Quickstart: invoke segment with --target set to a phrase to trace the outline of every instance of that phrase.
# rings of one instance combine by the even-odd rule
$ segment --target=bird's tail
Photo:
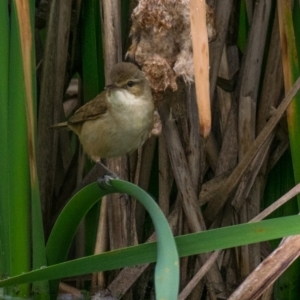
[[[67,128],[67,122],[61,122],[63,123],[58,123],[51,126],[51,128],[59,128],[57,129],[62,128]]]

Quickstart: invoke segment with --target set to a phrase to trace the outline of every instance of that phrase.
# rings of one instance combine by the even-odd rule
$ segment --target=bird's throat
[[[125,106],[135,106],[140,104],[140,103],[145,101],[144,96],[137,96],[124,89],[114,89],[116,90],[111,90],[108,96],[108,102],[114,107],[120,108],[120,109]]]

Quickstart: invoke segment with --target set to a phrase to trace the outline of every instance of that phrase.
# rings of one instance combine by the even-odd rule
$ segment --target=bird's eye
[[[134,82],[132,81],[128,81],[127,84],[128,87],[130,87],[134,86]]]

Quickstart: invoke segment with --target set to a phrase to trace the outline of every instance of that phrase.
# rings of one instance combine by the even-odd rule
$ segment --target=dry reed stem
[[[155,136],[151,136],[145,143],[142,149],[141,154],[141,161],[139,173],[140,173],[138,184],[142,189],[147,190],[149,185],[150,176],[153,164],[154,154],[157,141],[157,137]]]
[[[266,141],[268,136],[272,133],[275,127],[278,123],[295,95],[298,91],[300,87],[300,78],[298,78],[292,88],[287,94],[272,116],[269,121],[253,143],[243,158],[234,170],[226,181],[215,193],[215,197],[217,197],[219,201],[210,201],[207,208],[204,213],[207,221],[211,223],[227,201],[229,195],[232,191],[237,185],[242,175],[246,170],[257,154]]]
[[[170,193],[171,191],[174,178],[172,171],[170,162],[166,146],[163,135],[159,136],[159,148],[158,152],[159,162],[159,198],[158,196],[159,205],[161,209],[165,215],[166,217],[169,213],[170,205],[169,201],[170,197]]]
[[[175,121],[173,120],[167,103],[165,101],[161,103],[158,109],[163,125],[163,132],[168,150],[172,167],[179,192],[182,197],[182,206],[186,217],[186,221],[191,231],[195,232],[199,231],[206,230],[206,226],[200,209],[199,208],[197,198],[188,167],[185,154],[182,146],[177,127],[175,125]],[[209,291],[212,296],[215,291],[221,291],[224,289],[222,277],[216,265],[212,266],[207,274],[208,281],[211,286]],[[203,254],[198,257],[203,265],[208,258],[209,254]]]
[[[203,137],[207,138],[211,130],[211,111],[210,107],[209,86],[209,63],[208,44],[208,40],[206,24],[206,4],[204,0],[190,0],[190,12],[191,32],[193,48],[194,73],[195,79],[196,90],[198,110],[200,126],[200,131]]]
[[[280,43],[279,34],[278,16],[276,12],[275,15],[269,47],[267,62],[265,72],[265,76],[263,82],[262,90],[259,103],[257,116],[256,127],[257,133],[259,133],[267,123],[268,119],[271,114],[272,108],[277,107],[283,92],[283,75],[282,68]],[[269,171],[268,168],[270,165],[272,158],[270,155],[270,146],[267,146],[267,152],[262,166],[255,180],[253,187],[256,191],[256,195],[257,199],[262,199],[266,182],[267,175]],[[284,153],[280,152],[280,157]],[[270,145],[274,139],[269,142]],[[272,154],[276,153],[276,149]]]
[[[238,118],[239,126],[239,160],[241,160],[253,142],[255,138],[256,114],[256,107],[260,76],[263,58],[271,6],[271,0],[263,0],[258,2],[255,8],[253,19],[248,39],[242,67],[241,81],[239,93],[239,120]]]
[[[267,173],[270,172],[277,163],[282,156],[290,146],[289,144],[289,140],[288,135],[285,140],[280,141],[278,146],[277,147],[272,153],[268,161],[267,168]]]
[[[246,201],[249,202],[249,195],[252,191],[253,185],[263,164],[267,160],[270,147],[274,137],[274,134],[271,134],[266,141],[253,160],[250,164],[247,170],[243,175],[240,181],[231,203],[234,208],[236,212],[239,212],[242,208]],[[250,216],[249,218],[240,222],[245,222],[249,221]],[[258,203],[261,198],[258,199]],[[260,211],[257,211],[256,215]],[[260,205],[257,206],[260,207]]]
[[[226,45],[223,50],[219,72],[218,80],[220,81],[221,78],[229,81],[233,81],[240,68],[240,60],[237,46],[228,46]],[[227,122],[232,101],[233,101],[233,93],[229,93],[224,90],[220,87],[217,87],[217,98],[218,108],[220,111],[220,122],[219,120],[221,134],[224,136],[224,134]]]
[[[239,160],[240,162],[255,139],[257,100],[261,69],[263,58],[271,6],[271,0],[263,0],[256,3],[252,20],[241,70],[240,84],[238,100],[239,104],[238,120]],[[253,184],[267,153],[266,148],[268,148],[272,139],[271,135],[264,144],[245,173],[243,175],[240,180],[237,191],[235,194],[233,201],[235,208],[238,208],[240,222],[244,223],[259,212],[260,204],[260,199],[256,197],[255,191],[252,188]],[[259,258],[259,245],[243,245],[239,254],[240,272],[242,279],[249,274],[252,269],[260,262],[256,259]]]
[[[138,150],[138,154],[140,157],[140,162],[135,169],[137,170],[136,174],[138,175],[137,181],[137,185],[143,189],[147,191],[148,189],[151,172],[153,164],[154,153],[157,140],[157,136],[151,136],[145,143],[142,148]],[[135,212],[131,214],[132,218],[132,226],[137,228],[132,228],[132,236],[133,236],[132,240],[136,240],[135,236],[137,235],[137,240],[141,240],[143,233],[143,226],[145,222],[145,209],[141,203],[135,201],[135,203],[132,203],[132,211]]]
[[[201,191],[199,195],[199,205],[201,206],[211,200],[209,196],[213,195],[214,191],[218,189],[223,185],[225,181],[229,176],[232,171],[233,170],[229,170],[225,172],[224,172],[220,175],[217,176],[217,175],[210,180],[202,184]]]
[[[215,177],[223,174],[229,170],[231,170],[236,166],[237,162],[237,152],[238,148],[237,131],[237,102],[232,94],[225,93],[221,88],[217,88],[218,92],[217,104],[216,105],[220,111],[220,121],[218,121],[220,128],[222,139],[222,143],[220,149],[220,153],[218,157],[215,172]],[[237,49],[233,46],[229,47],[225,46],[223,50],[222,60],[220,66],[219,75],[230,80],[234,79],[239,69],[239,57]]]
[[[300,184],[297,184],[297,185],[273,203],[267,208],[255,217],[248,223],[250,223],[259,221],[265,218],[273,212],[278,208],[294,197],[300,193]]]
[[[258,108],[257,119],[256,126],[257,124],[257,131],[258,133],[263,129],[272,113],[273,108],[277,107],[283,93],[283,77],[282,62],[279,32],[278,15],[276,10],[273,26],[269,47],[269,51],[268,55],[266,68],[265,72],[266,76],[264,78],[263,82],[262,91],[260,97],[263,101],[260,101]]]
[[[223,141],[221,146],[220,153],[217,164],[215,175],[218,176],[223,174],[223,173],[233,169],[236,167],[238,151],[237,125],[238,112],[237,111],[237,101],[234,99],[232,100],[230,109],[225,130],[223,137]]]
[[[272,284],[263,294],[261,298],[261,300],[272,300],[273,298],[274,285]]]
[[[199,132],[199,120],[197,111],[197,107],[195,90],[194,85],[190,85],[192,86],[186,88],[186,110],[187,112],[186,121],[188,129],[187,144],[185,150],[187,161],[191,176],[192,182],[197,195],[200,189],[200,182],[202,183],[204,175],[205,164],[206,160],[205,151],[205,141],[200,137]]]
[[[99,254],[105,252],[108,248],[108,236],[107,219],[107,215],[106,211],[107,209],[106,204],[107,206],[106,196],[102,198],[102,200],[100,214],[98,222],[98,227],[96,241],[94,251],[94,255]],[[101,290],[105,285],[105,281],[104,272],[99,272],[94,274],[93,273],[91,285],[92,289],[94,292],[98,291],[99,287]]]
[[[75,288],[72,286],[62,282],[59,285],[59,293],[62,294],[67,294],[71,295],[74,299],[78,299],[82,297],[81,291],[79,289]]]
[[[254,6],[254,2],[251,0],[245,0],[246,7],[247,17],[249,25],[252,23],[253,15]]]
[[[210,57],[210,96],[212,101],[215,92],[217,79],[221,60],[222,53],[224,48],[226,37],[228,33],[228,26],[230,17],[232,10],[233,4],[233,0],[224,0],[216,2],[215,13],[215,23],[217,35],[215,40],[210,43],[209,55]]]
[[[40,194],[44,216],[45,224],[51,220],[51,214],[52,210],[55,178],[58,176],[57,168],[58,132],[52,129],[50,126],[60,121],[62,113],[62,106],[61,99],[63,99],[66,70],[66,65],[68,53],[70,25],[71,17],[71,0],[60,2],[62,1],[53,0],[51,4],[48,22],[47,37],[43,59],[42,78],[41,82],[38,121],[37,156],[37,165],[40,190]]]
[[[267,141],[258,154],[241,180],[238,189],[240,191],[235,193],[235,198],[232,202],[232,204],[238,212],[240,207],[246,200],[248,205],[246,213],[248,220],[253,218],[259,213],[261,204],[260,201],[263,197],[263,193],[266,182],[266,177],[267,167],[271,145],[274,139],[274,134],[271,134]],[[259,132],[266,123],[272,107],[276,107],[281,95],[282,70],[280,64],[280,58],[279,35],[277,18],[275,19],[271,39],[267,64],[263,85],[263,90],[260,97],[258,112],[259,112],[256,118],[256,127],[260,127]],[[247,276],[250,271],[255,269],[259,264],[261,260],[260,249],[260,244],[256,244],[252,245],[248,245],[249,253],[247,257],[249,257],[245,272],[241,274],[243,277]],[[257,7],[254,12],[253,23],[257,18]],[[266,92],[270,90],[270,94]]]
[[[205,230],[205,223],[201,212],[198,207],[196,194],[193,186],[184,151],[181,142],[178,130],[175,124],[175,120],[173,119],[169,109],[168,105],[165,101],[160,104],[158,109],[160,114],[163,125],[163,132],[171,163],[177,185],[178,188],[183,197],[183,208],[186,215],[188,224],[191,231],[194,232]]]
[[[278,248],[261,263],[246,279],[239,287],[227,300],[253,300],[258,299],[263,292],[271,285],[272,285],[279,276],[299,257],[300,253],[300,235],[296,235],[284,239]]]
[[[206,140],[205,143],[206,158],[210,168],[211,168],[214,173],[216,172],[218,162],[219,154],[219,146],[215,137],[213,133],[212,132]]]
[[[266,69],[263,83],[263,87],[259,103],[258,112],[256,118],[256,126],[258,134],[266,123],[272,107],[276,107],[281,98],[282,86],[282,69],[280,60],[281,56],[279,44],[279,34],[277,18],[275,16],[269,50]],[[247,210],[248,220],[253,219],[260,212],[261,200],[263,197],[264,188],[266,183],[267,171],[267,167],[270,155],[271,145],[274,139],[274,135],[270,135],[268,140],[259,152],[261,153],[256,157],[261,156],[261,162],[258,161],[255,168],[253,161],[252,165],[252,178],[254,179],[253,183],[248,181],[247,184],[251,189],[246,187],[244,190],[245,199],[249,199],[248,212]],[[261,244],[256,244],[254,245],[249,245],[249,267],[250,271],[254,270],[261,262]],[[254,12],[254,20],[256,14]],[[249,192],[246,191],[248,188]]]
[[[102,36],[104,52],[105,72],[106,84],[108,84],[109,77],[110,71],[113,65],[117,63],[122,61],[122,43],[121,36],[120,13],[120,4],[118,0],[114,0],[110,1],[104,1],[100,3],[103,17],[102,24],[103,32]]]

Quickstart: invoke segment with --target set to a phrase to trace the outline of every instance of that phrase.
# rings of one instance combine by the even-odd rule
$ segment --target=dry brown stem
[[[186,160],[184,150],[183,150],[179,135],[170,111],[166,102],[162,102],[159,107],[159,111],[163,125],[163,132],[166,142],[167,147],[169,151],[169,155],[176,182],[182,198],[182,205],[186,218],[187,223],[191,231],[201,231],[206,229],[202,214],[197,203],[197,197],[193,186],[192,181]],[[211,286],[211,292],[215,290],[220,291],[224,289],[222,285],[222,278],[218,270],[216,265],[212,267],[207,275],[209,283]],[[200,256],[201,263],[204,263],[207,259],[209,255],[205,254]]]
[[[300,255],[300,235],[289,237],[284,239],[279,247],[266,259],[255,269],[239,287],[227,300],[253,300],[258,299],[261,294],[288,268]]]
[[[47,37],[43,61],[42,72],[39,109],[38,128],[37,161],[37,165],[40,189],[40,194],[45,222],[51,220],[51,214],[52,210],[55,180],[58,173],[57,166],[58,132],[50,127],[59,121],[63,113],[61,100],[64,94],[69,38],[71,15],[71,0],[61,2],[55,0],[51,2],[50,13],[47,28]]]
[[[298,91],[300,87],[300,77],[295,83],[292,88],[287,94],[272,116],[267,124],[255,140],[243,158],[226,181],[215,193],[216,201],[210,201],[208,206],[205,212],[205,216],[209,223],[211,223],[222,207],[223,207],[227,200],[229,195],[237,185],[242,175],[246,170],[257,154],[266,141],[268,136],[270,136],[286,110],[293,98]]]

